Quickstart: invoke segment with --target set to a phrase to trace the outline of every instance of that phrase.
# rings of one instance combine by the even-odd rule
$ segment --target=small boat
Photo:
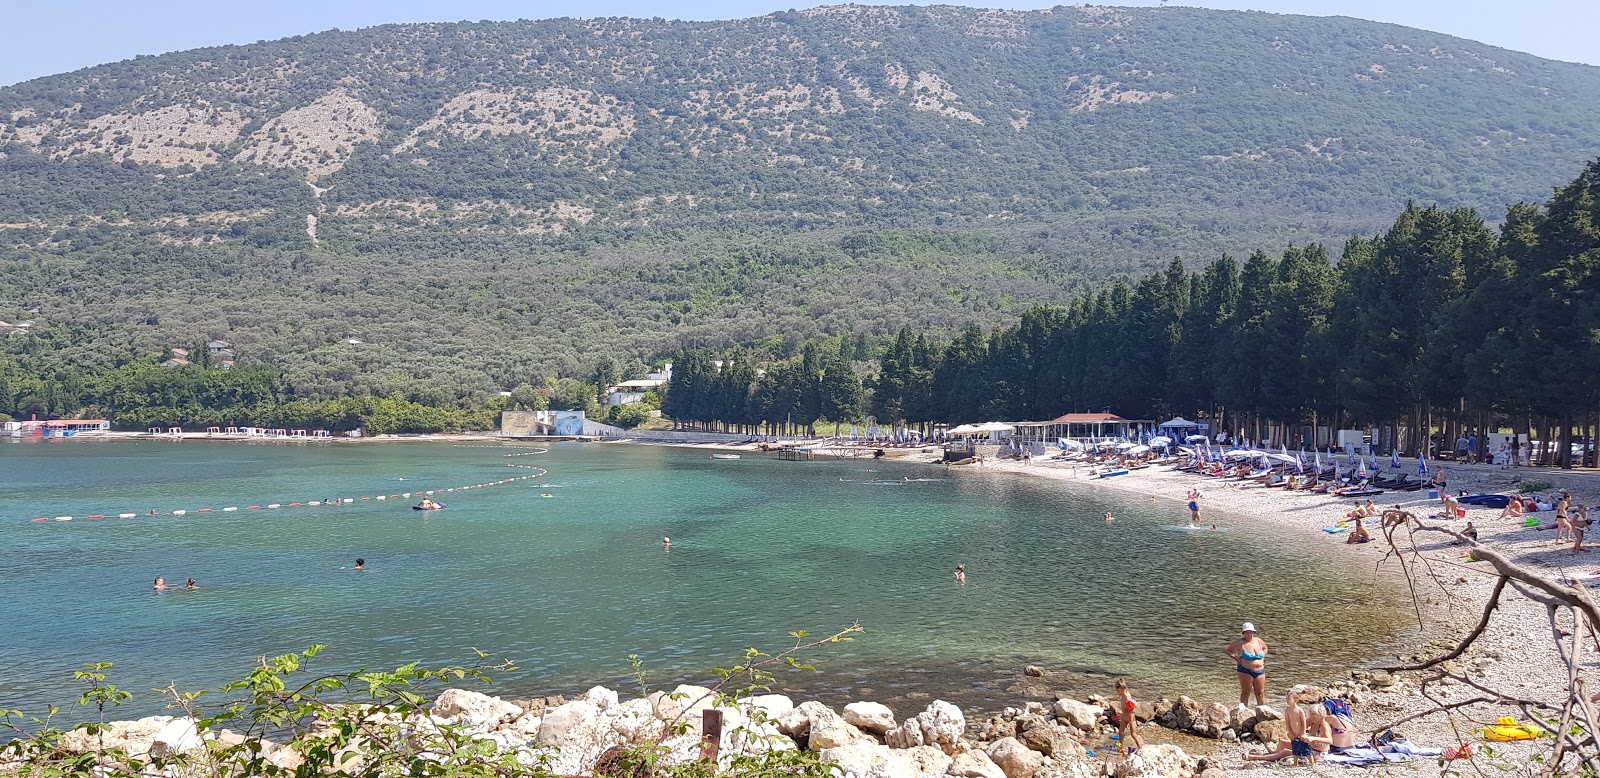
[[[1097,474],[1097,477],[1102,479],[1125,475],[1129,474],[1129,470],[1124,468],[1116,468],[1103,471]]]
[[[736,460],[740,459],[740,454],[724,453],[715,453],[710,455],[710,458],[716,460]]]

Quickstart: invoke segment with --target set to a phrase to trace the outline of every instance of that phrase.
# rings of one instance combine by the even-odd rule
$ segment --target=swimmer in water
[[[1216,524],[1212,524],[1210,529],[1214,531],[1218,529],[1218,527]]]
[[[156,516],[157,515],[157,511],[153,508],[149,511],[148,515],[152,516]]]
[[[1191,514],[1191,526],[1202,526],[1201,518],[1200,507],[1198,501],[1198,495],[1192,492],[1188,504],[1188,508]]]
[[[196,590],[199,588],[195,579],[191,577],[187,579],[185,588],[188,590]]]
[[[958,564],[954,576],[955,580],[959,583],[964,584],[966,581],[966,575],[964,567],[964,564]]]
[[[355,564],[353,569],[357,571],[364,571],[364,558],[359,558],[355,560]]]
[[[670,537],[663,537],[663,541],[662,539],[664,549],[670,549],[671,545]]]
[[[1114,522],[1114,517],[1112,513],[1108,511],[1105,515],[1105,521],[1109,524]]]
[[[154,584],[153,589],[156,591],[163,591],[167,588],[163,577],[158,576],[154,580]]]

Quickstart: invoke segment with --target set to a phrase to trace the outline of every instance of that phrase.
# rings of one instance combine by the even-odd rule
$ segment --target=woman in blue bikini
[[[1255,626],[1248,622],[1243,625],[1241,638],[1230,643],[1225,649],[1225,654],[1235,661],[1240,687],[1240,708],[1247,708],[1253,693],[1258,705],[1265,705],[1265,660],[1268,650],[1267,644],[1257,636]]]

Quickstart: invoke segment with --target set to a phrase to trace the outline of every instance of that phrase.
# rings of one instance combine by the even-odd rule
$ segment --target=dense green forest
[[[1016,324],[987,332],[971,323],[949,338],[905,327],[890,340],[866,332],[802,339],[774,335],[728,348],[688,347],[671,356],[675,369],[660,410],[680,425],[755,431],[812,427],[817,421],[929,424],[996,420],[1044,420],[1072,410],[1110,409],[1136,419],[1189,413],[1254,433],[1316,423],[1406,429],[1395,443],[1415,451],[1421,429],[1516,427],[1544,440],[1600,433],[1600,394],[1582,379],[1600,366],[1600,168],[1599,158],[1541,204],[1514,204],[1497,232],[1471,209],[1407,205],[1386,232],[1348,240],[1336,262],[1321,245],[1291,246],[1277,257],[1255,250],[1241,263],[1227,254],[1191,271],[1180,261],[1129,282],[1113,281],[1060,305],[1031,307]],[[0,367],[0,411],[60,415],[105,414],[121,425],[246,423],[342,430],[363,426],[376,433],[488,428],[503,408],[583,408],[632,426],[644,418],[597,406],[600,387],[644,372],[645,364],[598,357],[587,374],[525,381],[503,398],[497,393],[445,397],[392,390],[318,401],[277,366],[158,368],[152,358],[111,368],[44,369],[54,355],[82,348],[57,328],[54,341],[42,334],[9,337]]]
[[[1385,233],[1349,240],[1335,263],[1321,245],[1290,247],[1277,258],[1257,250],[1242,263],[1226,255],[1192,271],[1179,261],[1130,283],[1114,282],[1061,306],[1034,308],[1016,325],[985,333],[974,324],[946,343],[905,329],[877,355],[878,370],[862,384],[853,374],[851,341],[807,346],[802,355],[766,366],[762,374],[745,348],[716,353],[689,351],[679,356],[663,410],[683,422],[719,425],[809,425],[820,419],[854,421],[869,413],[881,423],[958,423],[995,420],[1047,420],[1065,412],[1110,409],[1131,419],[1200,414],[1257,438],[1306,424],[1351,424],[1407,431],[1394,444],[1415,452],[1429,429],[1517,429],[1545,442],[1600,433],[1600,393],[1584,378],[1600,368],[1600,159],[1541,205],[1515,205],[1497,234],[1472,210],[1409,205]]]
[[[1545,60],[1435,33],[1356,20],[1171,8],[1062,7],[1040,12],[847,6],[723,22],[616,19],[397,25],[139,58],[0,88],[0,321],[63,330],[56,349],[31,357],[41,375],[96,371],[153,359],[171,347],[211,337],[233,342],[241,364],[274,365],[290,396],[311,401],[399,394],[435,407],[469,407],[485,394],[557,376],[585,377],[600,354],[628,364],[687,347],[757,342],[779,334],[791,356],[809,339],[1011,326],[1034,305],[1056,305],[1117,279],[1129,284],[1172,261],[1320,243],[1381,231],[1408,200],[1473,209],[1498,223],[1508,202],[1541,200],[1600,146],[1600,69]]]

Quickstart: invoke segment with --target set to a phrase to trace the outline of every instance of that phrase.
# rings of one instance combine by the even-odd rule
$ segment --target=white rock
[[[916,778],[916,774],[910,767],[910,760],[892,757],[895,752],[883,745],[861,741],[822,750],[819,755],[822,760],[835,763],[842,778]]]
[[[881,736],[896,726],[894,714],[887,706],[874,702],[852,702],[843,708],[843,720],[861,729]]]
[[[171,756],[186,753],[203,747],[204,743],[197,730],[193,719],[185,717],[168,721],[152,738],[148,754],[153,757]]]
[[[809,737],[810,729],[810,717],[807,711],[799,706],[781,715],[778,719],[777,724],[780,731],[786,735],[802,741]]]
[[[618,704],[618,693],[603,686],[594,686],[576,699],[588,700],[601,711],[606,711]]]
[[[536,740],[538,745],[557,748],[560,752],[551,767],[552,772],[559,774],[575,774],[587,768],[609,744],[610,727],[593,703],[586,700],[574,700],[551,710],[545,711]]]
[[[711,690],[705,687],[684,684],[678,686],[671,692],[655,692],[648,697],[653,703],[656,717],[664,721],[679,720],[680,714],[685,721],[700,711],[712,707]]]
[[[1099,768],[1105,767],[1105,763],[1099,762],[1091,762],[1080,759],[1049,759],[1036,778],[1102,778],[1102,774]]]
[[[531,738],[536,737],[539,731],[542,721],[542,715],[531,713],[526,713],[513,721],[507,728],[513,731]]]
[[[1061,699],[1054,703],[1053,710],[1057,719],[1081,731],[1088,732],[1096,729],[1105,709],[1072,699]]]
[[[640,742],[657,738],[666,725],[654,715],[654,707],[648,698],[636,698],[619,704],[606,712],[610,728],[623,742]]]
[[[452,688],[446,690],[437,698],[431,712],[434,716],[446,718],[470,731],[481,732],[490,731],[521,716],[523,712],[520,707],[499,698],[468,690]]]
[[[955,754],[957,745],[965,730],[966,723],[963,714],[957,706],[941,700],[935,700],[921,713],[916,717],[924,744],[936,746],[948,754]]]
[[[810,722],[808,741],[808,750],[819,751],[840,746],[870,738],[845,720],[830,708],[816,701],[805,701],[796,709],[805,712]]]
[[[996,765],[1000,767],[1008,778],[1032,778],[1043,765],[1044,759],[1042,755],[1024,745],[1014,737],[1005,737],[988,745],[985,752]]]
[[[885,733],[885,743],[892,748],[899,749],[910,749],[924,746],[920,722],[916,719],[908,719],[899,726]]]
[[[71,753],[87,753],[103,746],[107,749],[119,749],[132,756],[148,755],[154,736],[175,719],[170,716],[152,716],[136,720],[110,722],[96,735],[81,729],[75,729],[63,734],[59,742],[61,748]]]
[[[753,718],[764,718],[775,721],[795,708],[795,704],[788,696],[779,694],[756,695],[745,701],[745,706]],[[756,711],[760,713],[760,717],[755,716]]]
[[[954,759],[936,747],[924,745],[905,749],[902,753],[916,765],[918,773],[923,776],[935,776],[944,775]]]
[[[945,774],[962,778],[1006,778],[1005,772],[991,760],[987,754],[981,751],[968,751],[956,755],[947,769]]]
[[[1168,744],[1155,744],[1138,749],[1135,753],[1116,766],[1114,772],[1115,778],[1190,778],[1194,773],[1196,762],[1179,747]]]

